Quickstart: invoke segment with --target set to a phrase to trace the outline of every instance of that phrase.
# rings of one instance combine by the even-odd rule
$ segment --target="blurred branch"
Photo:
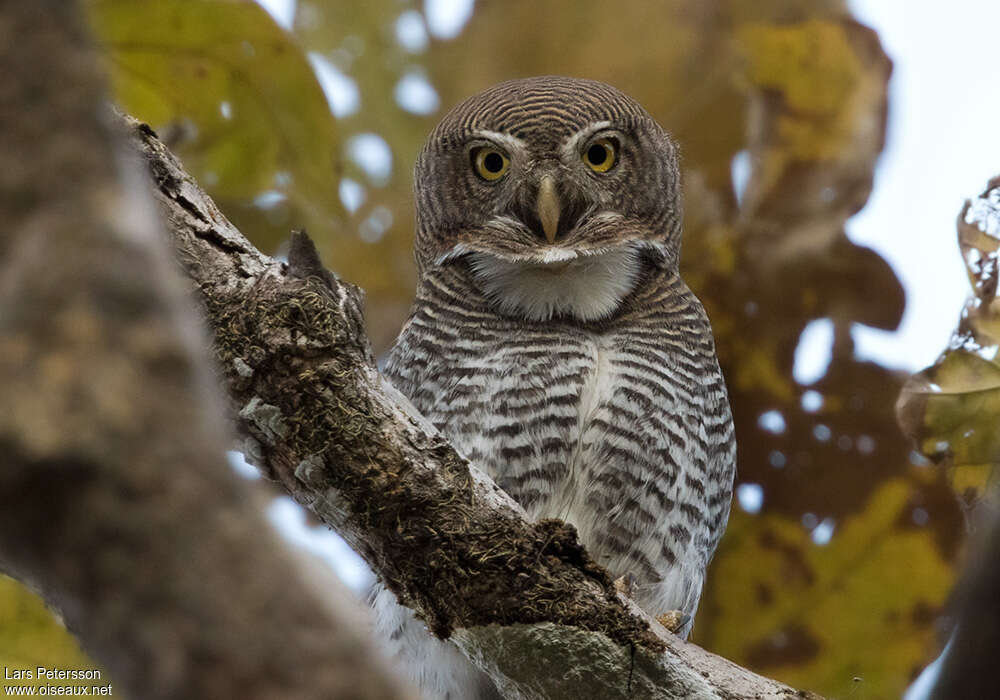
[[[387,699],[404,698],[363,635],[363,625],[344,592],[317,571],[309,571],[277,540],[250,488],[225,465],[222,414],[196,321],[160,233],[136,157],[122,158],[120,125],[109,128],[104,85],[75,3],[41,1],[0,5],[0,61],[6,75],[0,93],[0,197],[6,234],[0,241],[0,387],[0,566],[40,591],[93,656],[108,667],[117,690],[132,698]]]
[[[1000,652],[1000,627],[996,624],[1000,616],[1000,596],[996,595],[1000,587],[1000,519],[993,514],[992,522],[977,540],[965,573],[954,594],[957,617],[957,624],[951,641],[942,654],[943,658],[940,673],[931,694],[932,700],[943,700],[1000,697],[1000,682],[995,671],[996,661]]]
[[[574,529],[558,521],[528,522],[519,506],[465,460],[378,374],[363,327],[360,291],[324,269],[310,240],[303,233],[294,234],[287,264],[263,255],[227,221],[147,126],[132,120],[134,140],[149,164],[178,256],[200,293],[240,429],[247,457],[343,536],[360,553],[401,601],[416,610],[435,634],[452,639],[512,697],[751,698],[811,697],[755,674],[672,636],[616,592],[606,572],[594,563],[578,543]],[[551,668],[586,668],[577,674],[551,674]]]

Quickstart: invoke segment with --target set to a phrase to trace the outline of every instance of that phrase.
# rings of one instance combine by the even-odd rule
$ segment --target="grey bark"
[[[975,540],[967,567],[953,595],[952,609],[956,617],[955,631],[941,661],[940,672],[931,694],[932,700],[971,700],[1000,697],[1000,682],[995,671],[1000,648],[1000,595],[1000,518],[994,516],[991,523]]]
[[[392,700],[404,698],[367,639],[361,616],[343,591],[287,551],[263,516],[258,495],[225,464],[223,410],[200,328],[158,222],[141,161],[124,158],[122,126],[106,106],[107,95],[75,3],[35,0],[0,3],[0,222],[0,512],[0,568],[35,587],[58,611],[88,652],[111,672],[115,697],[144,698],[351,699]]]

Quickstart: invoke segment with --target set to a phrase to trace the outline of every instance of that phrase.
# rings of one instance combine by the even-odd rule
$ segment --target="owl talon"
[[[688,624],[692,620],[692,616],[679,610],[673,610],[658,615],[655,619],[664,627],[672,633],[676,634]]]
[[[633,594],[638,583],[636,577],[630,573],[627,573],[615,580],[613,584],[617,592],[622,594],[629,598],[633,598]]]

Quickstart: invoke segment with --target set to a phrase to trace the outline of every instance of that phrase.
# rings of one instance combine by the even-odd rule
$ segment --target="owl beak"
[[[550,244],[554,242],[557,234],[560,215],[560,205],[554,177],[550,175],[546,175],[541,178],[536,203],[536,212],[542,225],[545,236]]]

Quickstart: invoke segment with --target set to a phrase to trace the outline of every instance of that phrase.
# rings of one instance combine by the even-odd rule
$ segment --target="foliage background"
[[[940,648],[948,624],[941,614],[958,565],[965,531],[953,470],[935,468],[914,453],[896,425],[894,406],[905,376],[853,355],[852,324],[893,330],[904,312],[904,292],[890,267],[872,250],[855,245],[844,234],[844,221],[865,204],[884,137],[890,64],[875,33],[856,22],[840,0],[667,0],[614,3],[570,0],[482,0],[457,36],[429,35],[422,6],[411,0],[299,0],[290,28],[281,27],[257,4],[235,0],[89,0],[89,8],[120,103],[159,132],[232,220],[264,250],[279,253],[290,228],[306,227],[321,247],[327,266],[368,291],[367,320],[377,350],[386,348],[402,323],[413,294],[411,167],[423,138],[447,107],[495,81],[550,72],[605,80],[637,98],[682,143],[687,209],[683,274],[709,310],[732,397],[739,443],[738,503],[711,571],[692,640],[753,670],[835,698],[896,698]],[[0,580],[0,666],[92,666],[34,597],[9,580]],[[833,357],[823,377],[805,386],[792,372],[803,329],[819,318],[833,331]],[[963,475],[960,490],[983,484],[983,470]]]

